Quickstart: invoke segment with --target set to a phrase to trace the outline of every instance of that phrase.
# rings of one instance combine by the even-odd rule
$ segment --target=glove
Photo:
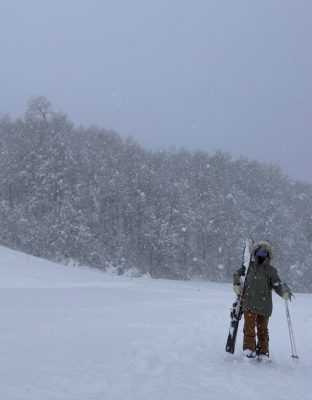
[[[283,288],[283,293],[284,291],[282,298],[283,296],[283,299],[287,301],[290,300],[291,302],[291,297],[294,297],[293,293],[292,293],[290,288],[286,282],[285,282],[282,284]]]
[[[240,295],[241,289],[239,285],[233,285],[233,289],[236,294],[239,295]]]
[[[284,297],[282,298],[286,301],[289,301],[290,299],[290,294],[286,292],[285,292],[282,297]]]

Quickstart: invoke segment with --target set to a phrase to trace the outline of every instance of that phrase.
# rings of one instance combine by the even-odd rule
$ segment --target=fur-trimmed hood
[[[254,242],[251,246],[251,253],[254,257],[256,252],[260,247],[263,248],[269,252],[269,258],[272,259],[276,254],[276,252],[273,246],[267,241],[256,241],[258,242]]]

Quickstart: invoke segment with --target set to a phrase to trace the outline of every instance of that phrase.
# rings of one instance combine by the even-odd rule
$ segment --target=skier
[[[252,244],[251,249],[251,253],[252,257],[244,285],[242,296],[242,308],[244,316],[244,326],[243,355],[248,358],[253,358],[257,356],[262,361],[269,361],[269,341],[268,326],[269,318],[272,313],[272,289],[287,302],[291,296],[290,291],[285,290],[276,269],[270,264],[275,252],[270,243],[266,241],[259,241]],[[233,274],[234,282],[233,289],[236,294],[240,294],[241,290],[240,285],[240,276],[245,273],[241,268]]]

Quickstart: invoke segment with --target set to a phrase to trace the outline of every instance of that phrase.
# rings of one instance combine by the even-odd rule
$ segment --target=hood
[[[251,253],[255,258],[255,253],[257,249],[261,247],[265,249],[269,252],[269,258],[272,259],[276,254],[276,252],[272,245],[267,241],[255,241],[251,246]]]

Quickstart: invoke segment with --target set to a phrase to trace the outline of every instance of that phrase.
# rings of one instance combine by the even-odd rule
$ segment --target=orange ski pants
[[[244,328],[243,330],[244,334],[243,349],[255,350],[257,345],[259,347],[262,354],[269,354],[269,338],[268,327],[269,317],[253,313],[250,311],[244,311]],[[256,335],[257,337],[257,344],[256,341]]]

